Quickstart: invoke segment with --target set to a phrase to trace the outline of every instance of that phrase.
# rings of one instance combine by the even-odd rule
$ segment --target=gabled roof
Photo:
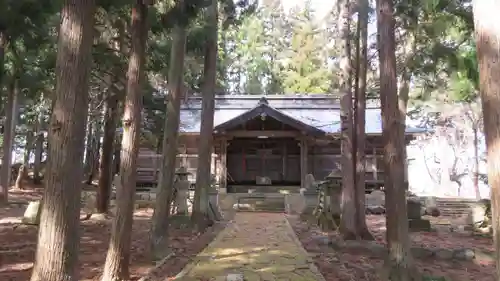
[[[293,118],[270,106],[267,99],[263,96],[259,101],[256,107],[252,108],[229,120],[214,127],[214,131],[222,131],[233,128],[239,125],[241,125],[257,117],[262,116],[268,116],[294,128],[301,131],[314,135],[322,135],[326,133],[324,131],[315,127],[302,122],[299,120]]]
[[[265,96],[269,106],[281,114],[304,124],[315,128],[329,134],[336,134],[340,133],[340,106],[338,97],[330,95],[271,95]],[[246,112],[258,107],[262,96],[252,95],[217,95],[215,99],[214,128],[233,119],[237,118]],[[182,105],[180,115],[180,131],[184,133],[199,133],[201,124],[202,97],[198,96],[194,96],[185,100]],[[382,133],[381,111],[378,102],[371,101],[367,103],[365,128],[367,134],[372,134],[376,135]],[[426,132],[426,129],[410,126],[406,126],[406,134],[417,134]]]

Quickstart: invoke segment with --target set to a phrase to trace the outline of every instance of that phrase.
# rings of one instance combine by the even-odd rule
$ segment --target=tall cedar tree
[[[120,64],[114,66],[113,71],[109,78],[112,86],[108,90],[105,101],[104,118],[103,139],[101,157],[99,164],[99,172],[97,198],[97,205],[96,207],[97,213],[106,214],[109,210],[109,204],[111,192],[111,186],[115,168],[113,164],[113,158],[116,147],[116,129],[118,124],[119,112],[119,105],[123,100],[126,91],[117,88],[116,85],[122,74],[122,68]],[[117,50],[122,54],[126,53],[125,47],[125,38],[126,34],[124,29],[125,21],[120,19],[115,22],[118,30],[118,42],[117,42],[109,47]]]
[[[341,128],[342,178],[342,211],[339,229],[344,239],[349,240],[356,239],[356,224],[355,216],[356,212],[353,159],[352,155],[353,149],[353,145],[352,141],[353,133],[352,88],[351,44],[350,43],[350,0],[338,1],[339,9],[339,26],[340,30],[342,59],[341,64],[341,75],[340,82],[343,95],[340,102],[341,110]]]
[[[355,129],[353,131],[355,140],[353,149],[355,152],[353,156],[355,165],[355,182],[356,218],[356,228],[358,237],[367,240],[374,240],[373,236],[369,231],[366,223],[365,206],[365,192],[366,184],[365,175],[366,159],[365,155],[366,145],[366,131],[365,127],[366,111],[366,96],[367,74],[367,66],[368,62],[367,51],[369,8],[369,4],[368,0],[361,0],[359,4],[357,29],[356,70],[356,78],[354,120],[354,125]]]
[[[117,191],[117,197],[116,216],[113,222],[112,231],[102,279],[104,281],[129,280],[129,268],[131,239],[136,183],[136,163],[139,147],[142,118],[143,98],[142,84],[144,73],[145,57],[145,53],[148,31],[147,16],[148,8],[143,0],[136,0],[135,6],[132,8],[131,19],[131,47],[128,68],[126,94],[124,105],[122,149],[120,168],[120,184]]]
[[[173,39],[168,78],[169,82],[169,93],[166,98],[166,116],[162,148],[162,161],[158,185],[155,207],[152,221],[151,240],[151,250],[155,259],[162,259],[169,253],[168,240],[168,233],[169,219],[171,208],[171,204],[173,193],[176,161],[178,146],[178,136],[180,117],[180,105],[184,89],[184,63],[186,44],[186,27],[181,23],[177,23],[172,32]],[[180,8],[184,6],[184,1],[180,0],[176,3]]]
[[[496,0],[473,0],[473,7],[474,21],[479,71],[479,81],[484,119],[484,130],[486,138],[488,171],[488,181],[491,188],[492,212],[495,249],[497,253],[500,253],[500,144],[500,81],[497,74],[500,73],[500,23],[498,20],[496,12],[500,10],[500,1]],[[496,263],[497,275],[495,280],[500,280],[500,255],[496,255]]]
[[[31,281],[74,281],[79,280],[76,272],[79,250],[79,223],[81,184],[80,178],[83,172],[83,164],[84,130],[87,117],[88,97],[88,85],[92,48],[95,4],[94,0],[65,0],[63,4],[59,29],[58,48],[56,64],[56,83],[52,106],[52,112],[49,130],[48,163],[47,172],[45,176],[45,185],[34,268],[32,272]]]
[[[202,108],[202,115],[199,144],[198,149],[199,153],[198,158],[198,166],[196,180],[196,187],[195,198],[193,208],[192,219],[198,230],[203,231],[208,225],[213,218],[209,218],[209,203],[208,192],[211,187],[211,167],[213,140],[214,113],[215,103],[214,99],[216,82],[217,66],[217,29],[218,25],[217,8],[217,0],[212,0],[212,4],[207,9],[207,22],[208,32],[205,47],[204,76]]]
[[[17,67],[14,65],[14,72],[12,77],[9,82],[7,90],[6,118],[4,127],[3,150],[2,165],[0,171],[0,185],[3,190],[0,194],[0,202],[8,202],[8,189],[11,184],[11,176],[12,152],[14,143],[16,120],[15,116],[16,116],[18,104],[19,89],[17,73]]]
[[[386,268],[387,280],[402,281],[419,280],[411,253],[408,228],[406,194],[404,172],[404,157],[402,139],[403,130],[399,123],[400,115],[398,104],[395,47],[395,38],[394,29],[395,23],[393,15],[393,0],[377,0],[377,17],[380,76],[380,94],[382,114],[382,132],[384,143],[384,170],[386,174],[384,182],[386,197],[386,218],[388,257],[385,264]]]

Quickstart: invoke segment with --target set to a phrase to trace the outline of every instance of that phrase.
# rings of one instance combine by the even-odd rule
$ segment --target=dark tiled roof
[[[269,106],[288,116],[308,125],[319,129],[327,133],[340,133],[340,107],[338,98],[326,95],[273,95],[271,96],[265,96]],[[241,115],[257,106],[262,96],[252,95],[217,95],[215,101],[214,126],[217,126]],[[182,104],[180,116],[180,131],[188,133],[196,133],[200,131],[201,117],[201,97],[193,97],[188,99]],[[379,134],[382,132],[381,127],[381,120],[380,109],[377,103],[370,102],[367,104],[366,117],[366,134]],[[421,128],[407,126],[406,131],[408,134],[421,133],[426,131]]]

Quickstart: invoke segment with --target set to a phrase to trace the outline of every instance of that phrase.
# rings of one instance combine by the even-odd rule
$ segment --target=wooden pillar
[[[283,145],[282,167],[282,180],[285,181],[286,181],[287,177],[286,173],[287,169],[287,160],[288,158],[287,145],[285,142]]]
[[[301,180],[301,188],[306,188],[305,185],[305,180],[306,176],[308,173],[308,144],[306,139],[301,139],[300,142],[300,160]]]
[[[220,151],[220,164],[221,174],[219,190],[220,193],[226,193],[227,191],[227,149],[228,143],[227,139],[223,139],[221,140]]]
[[[378,169],[377,164],[378,166],[377,159],[376,149],[375,146],[372,150],[372,158],[373,156],[372,163],[372,168],[373,178],[374,180],[378,180]]]

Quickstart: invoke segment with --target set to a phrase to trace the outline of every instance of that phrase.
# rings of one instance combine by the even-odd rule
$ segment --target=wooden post
[[[306,176],[308,173],[308,144],[306,139],[301,139],[300,142],[300,159],[301,179],[301,188],[306,188],[305,185],[305,180]]]
[[[221,167],[220,165],[221,173],[220,184],[219,189],[219,193],[226,193],[227,191],[227,149],[228,143],[227,139],[222,139],[221,141],[220,152],[221,158],[220,156],[220,161]]]
[[[285,182],[287,178],[286,176],[287,166],[287,157],[288,159],[287,150],[287,145],[286,141],[283,145],[283,152],[282,159],[283,163],[282,164],[282,181],[284,181]]]

